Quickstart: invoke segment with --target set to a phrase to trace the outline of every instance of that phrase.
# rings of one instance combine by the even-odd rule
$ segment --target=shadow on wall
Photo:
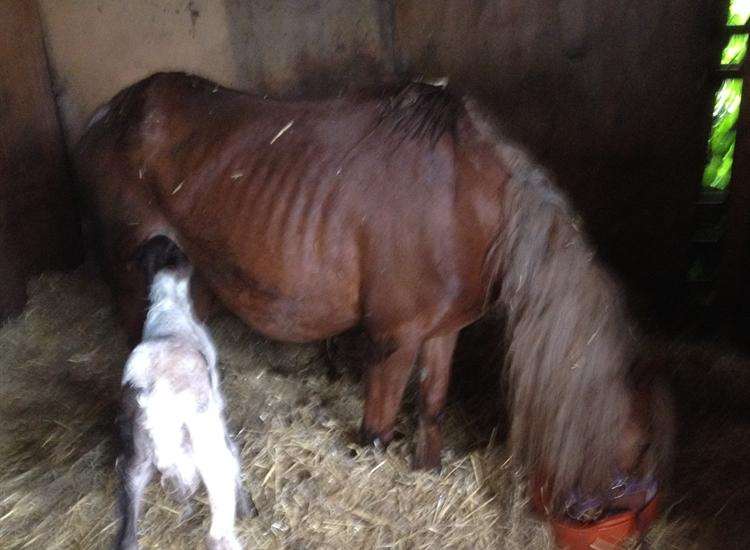
[[[249,2],[238,0],[226,0],[225,7],[232,51],[242,87],[255,92],[281,97],[315,97],[328,96],[378,84],[393,77],[393,3],[374,0],[352,2],[345,0],[333,0],[322,2],[316,0],[263,2]]]

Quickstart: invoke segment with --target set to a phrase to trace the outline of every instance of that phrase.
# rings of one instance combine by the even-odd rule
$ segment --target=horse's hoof
[[[415,455],[412,462],[412,469],[415,470],[425,471],[436,475],[440,475],[442,468],[442,464],[440,456],[434,457],[420,457],[419,455]]]
[[[359,433],[359,441],[362,446],[371,446],[380,451],[384,451],[389,444],[392,438],[392,434],[386,437],[362,427]]]

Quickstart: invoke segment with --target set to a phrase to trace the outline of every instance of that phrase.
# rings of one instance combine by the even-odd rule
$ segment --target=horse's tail
[[[596,258],[565,198],[555,189],[548,175],[519,150],[503,144],[482,119],[473,116],[474,123],[486,138],[494,141],[499,160],[511,173],[505,188],[501,228],[487,258],[486,268],[507,316],[507,354],[511,420],[511,440],[514,457],[533,476],[542,476],[555,506],[573,489],[593,493],[608,489],[616,467],[616,454],[627,427],[636,388],[631,371],[636,340],[620,287]],[[647,453],[662,452],[652,445]],[[649,464],[657,462],[655,457],[646,457]]]

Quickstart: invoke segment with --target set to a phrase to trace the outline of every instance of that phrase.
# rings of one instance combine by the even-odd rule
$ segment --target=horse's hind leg
[[[372,443],[378,446],[386,446],[392,440],[395,422],[400,405],[419,346],[416,342],[402,343],[391,353],[381,360],[369,365],[366,376],[366,389],[364,415],[360,435],[363,443],[367,444]]]
[[[420,402],[419,423],[414,464],[414,468],[425,469],[439,468],[441,464],[442,434],[442,424],[447,392],[450,380],[451,364],[458,335],[456,331],[450,334],[432,338],[425,342],[420,353]]]

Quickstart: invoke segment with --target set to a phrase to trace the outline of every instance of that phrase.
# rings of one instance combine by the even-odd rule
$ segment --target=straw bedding
[[[328,379],[319,346],[281,345],[252,333],[231,316],[223,315],[213,320],[210,327],[217,343],[230,423],[240,445],[245,482],[260,509],[260,517],[239,522],[238,535],[247,548],[405,548],[553,548],[546,525],[530,516],[522,480],[511,468],[501,438],[481,430],[463,404],[454,403],[448,411],[442,474],[410,471],[409,464],[414,427],[412,407],[401,412],[398,430],[402,436],[384,452],[358,446],[353,439],[361,415],[360,385],[350,373],[334,383]],[[31,283],[29,304],[21,317],[4,325],[0,331],[0,542],[2,548],[102,548],[110,546],[117,529],[114,422],[122,365],[127,353],[124,338],[114,319],[106,287],[82,270],[72,274],[46,274]],[[147,493],[140,540],[144,548],[202,548],[210,514],[203,491],[198,492],[190,515],[154,482]],[[679,517],[661,521],[648,537],[653,548],[688,548],[696,524]]]

